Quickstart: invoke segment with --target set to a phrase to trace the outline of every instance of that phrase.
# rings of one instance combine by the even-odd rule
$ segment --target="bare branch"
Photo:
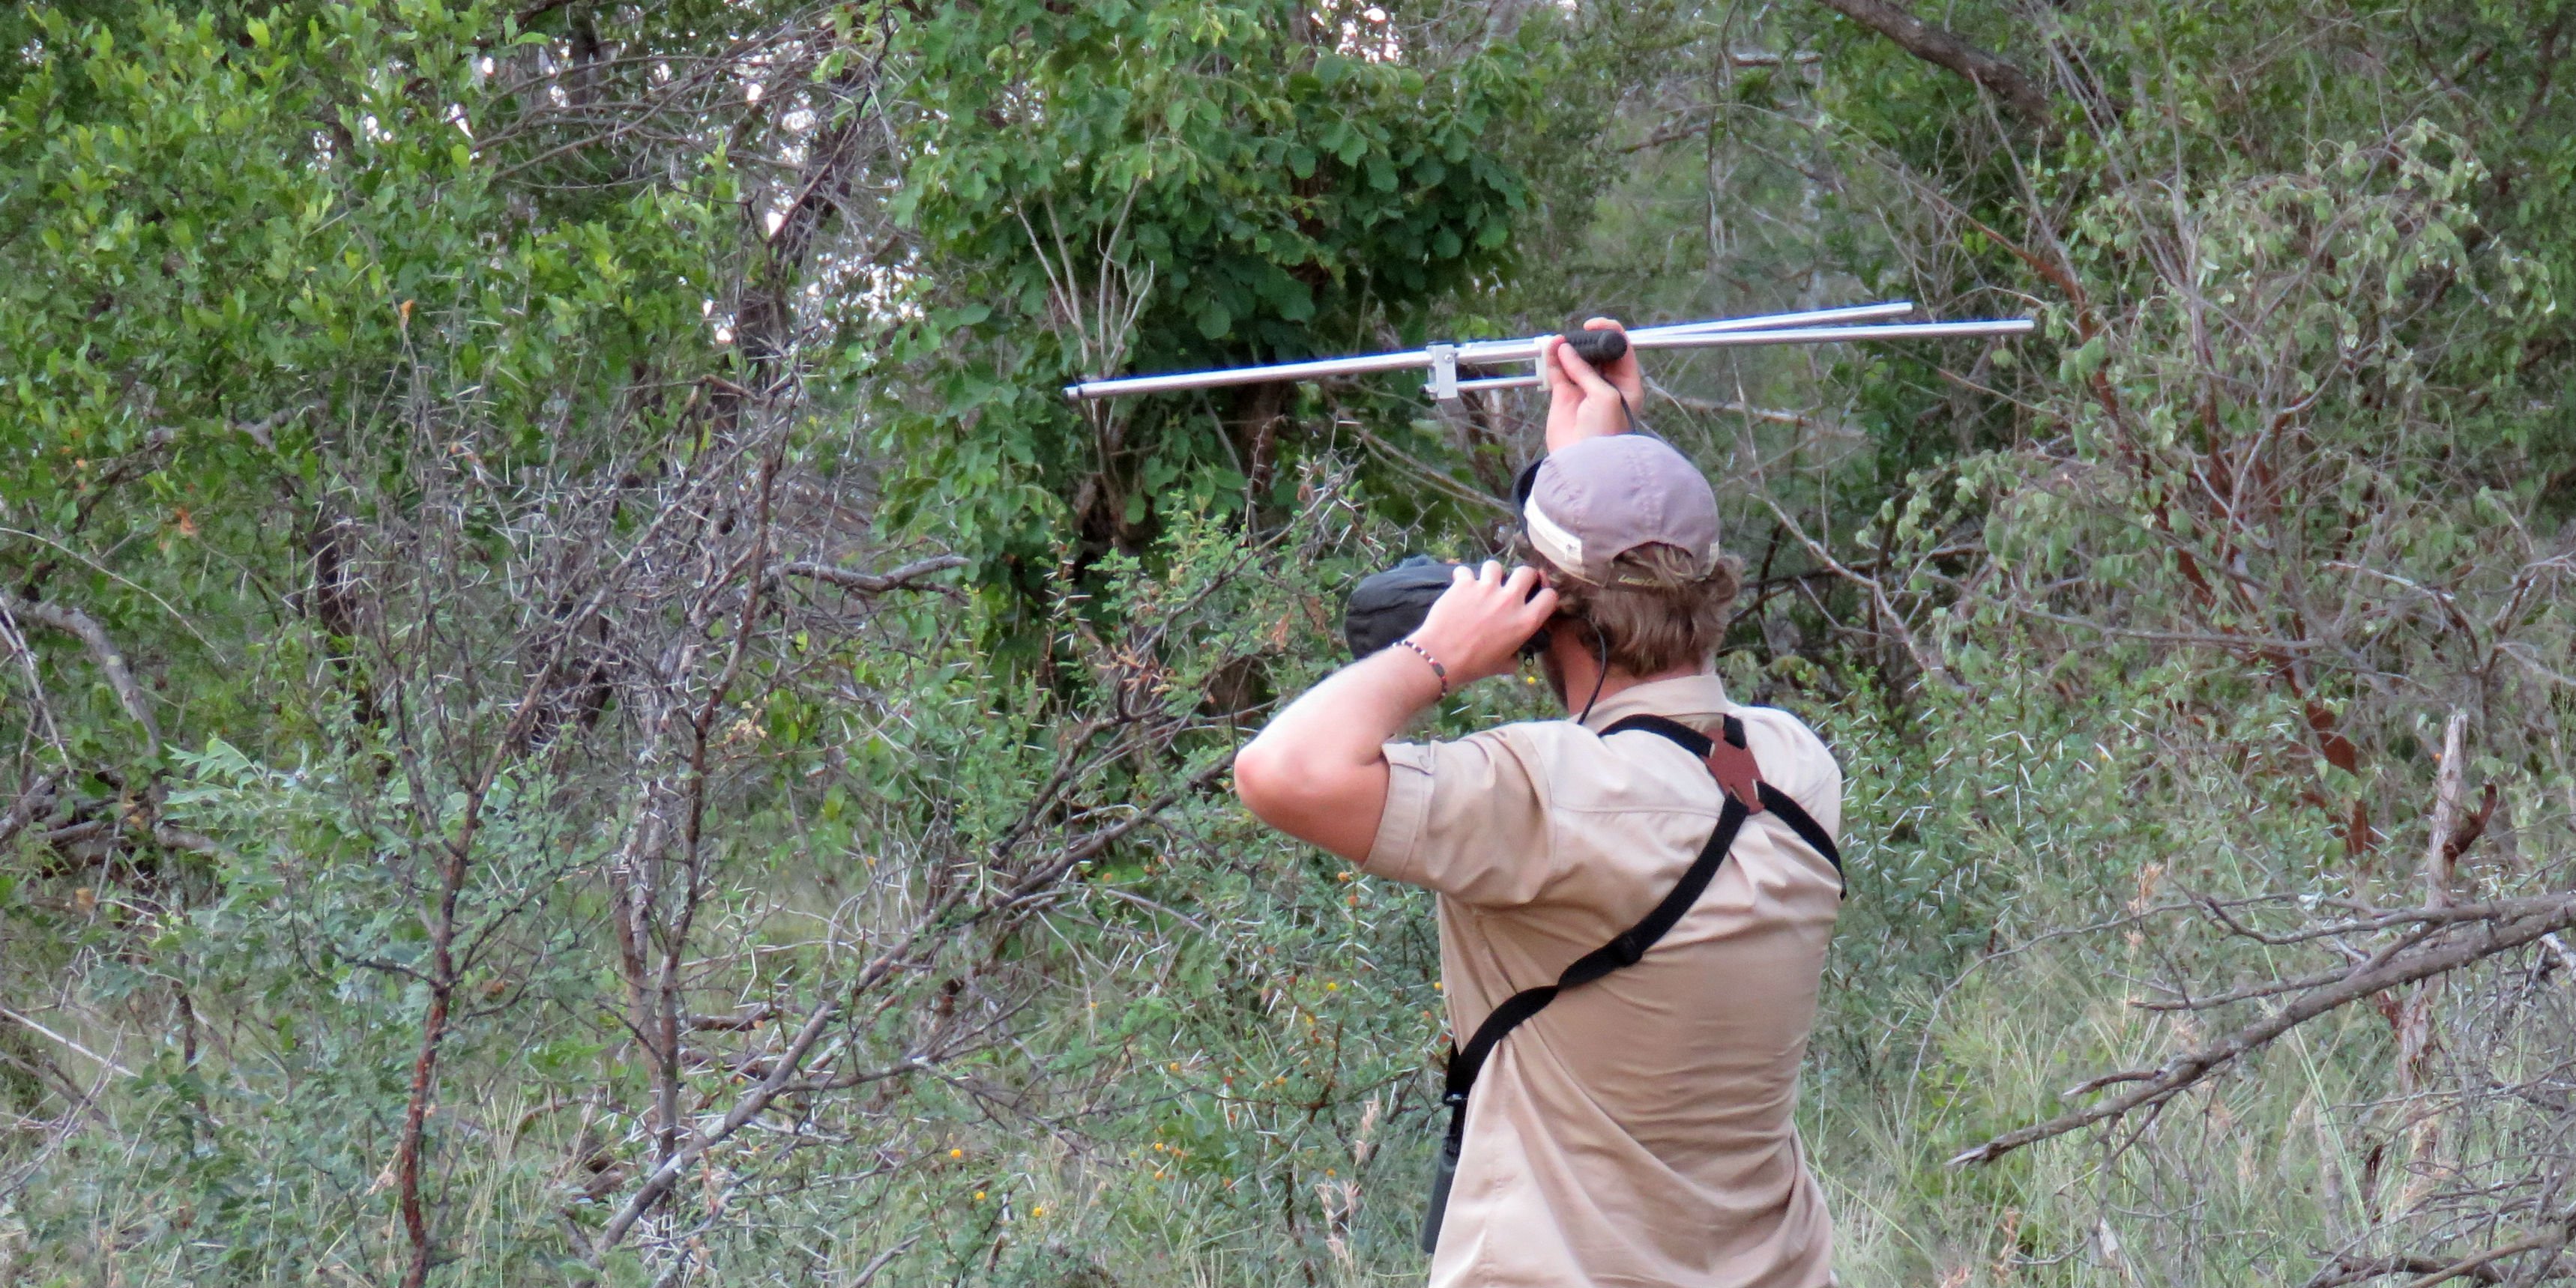
[[[155,823],[152,831],[153,840],[166,848],[213,856],[224,853],[221,845],[205,835],[164,823]]]
[[[2568,1239],[2567,1231],[2561,1230],[2534,1235],[2475,1254],[2411,1281],[2404,1288],[2430,1288],[2456,1278],[2475,1277],[2484,1282],[2500,1282],[2502,1277],[2490,1269],[2493,1262],[2526,1252],[2563,1245]]]
[[[2471,935],[2436,948],[2410,954],[2376,968],[2355,970],[2329,986],[2314,989],[2285,1007],[2206,1046],[2174,1056],[2146,1075],[2135,1089],[2104,1103],[1998,1136],[1950,1159],[1951,1166],[1994,1161],[2014,1150],[2164,1101],[2307,1021],[2391,988],[2431,978],[2532,942],[2576,923],[2576,892],[2555,897],[2550,909],[2520,918],[2487,922]],[[2094,1085],[2128,1079],[2123,1075],[2111,1075]]]
[[[592,1247],[594,1258],[617,1245],[705,1152],[729,1138],[797,1083],[802,1063],[842,1009],[904,964],[925,939],[957,929],[948,915],[965,899],[962,884],[954,894],[924,909],[904,939],[872,960],[851,983],[814,1004],[790,1044],[776,1057],[763,1081],[742,1097],[716,1126],[699,1132],[657,1166],[602,1230]],[[1230,763],[1230,758],[1216,761],[1179,787],[1137,807],[1127,819],[1089,834],[1007,888],[994,901],[965,918],[969,923],[1024,904],[1120,837],[1152,820],[1184,794],[1212,779]]]
[[[2017,65],[1972,45],[1946,29],[1925,22],[1888,0],[1820,0],[1825,6],[1878,33],[1916,57],[1952,71],[2005,100],[2025,121],[2043,126],[2049,118],[2049,101],[2041,86]]]
[[[1959,684],[1939,659],[1921,646],[1887,594],[1884,586],[1879,580],[1851,568],[1835,558],[1825,546],[1808,535],[1793,517],[1766,494],[1758,495],[1786,531],[1806,548],[1810,555],[1838,576],[1867,592],[1878,609],[1888,629],[1894,633],[1909,657],[1923,674],[1956,688]]]
[[[57,778],[54,773],[36,775],[24,788],[5,815],[0,815],[0,846],[6,846],[25,827],[33,820],[49,798]]]
[[[2303,1288],[2335,1288],[2397,1274],[2429,1274],[2444,1270],[2449,1264],[2438,1258],[2419,1255],[2401,1255],[2360,1261],[2338,1260],[2322,1269],[2305,1284]],[[2501,1282],[2503,1275],[2488,1265],[2452,1276],[2470,1278],[2489,1284]]]
[[[808,578],[863,593],[878,594],[901,590],[931,590],[953,595],[960,593],[953,588],[937,585],[916,585],[915,580],[931,573],[964,566],[970,562],[965,557],[951,554],[931,557],[904,564],[880,574],[868,574],[811,561],[794,561],[781,564],[778,570],[783,574]]]
[[[919,1233],[904,1239],[873,1257],[849,1282],[849,1288],[865,1288],[888,1264],[911,1248],[920,1238]]]
[[[1661,385],[1650,381],[1649,390],[1682,410],[1702,415],[1739,417],[1851,438],[1861,437],[1863,432],[1848,424],[1789,410],[1762,407],[1741,399],[1708,399],[1675,393]]]
[[[95,1052],[73,1039],[58,1033],[33,1019],[11,1010],[0,1008],[0,1017],[12,1022],[84,1057],[111,1073],[120,1077],[131,1078],[135,1074],[111,1058]]]
[[[51,602],[25,600],[0,591],[0,614],[36,623],[80,639],[88,649],[126,712],[145,732],[148,755],[157,756],[160,749],[160,733],[149,708],[126,663],[124,655],[100,624],[79,609]]]

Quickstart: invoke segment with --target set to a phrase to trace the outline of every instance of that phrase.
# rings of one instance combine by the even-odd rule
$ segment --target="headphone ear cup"
[[[1366,657],[1389,646],[1420,626],[1434,602],[1452,585],[1452,570],[1456,565],[1417,555],[1390,569],[1364,578],[1352,591],[1345,605],[1344,637],[1354,659]]]

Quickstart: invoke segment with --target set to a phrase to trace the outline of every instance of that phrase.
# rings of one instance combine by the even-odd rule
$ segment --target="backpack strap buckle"
[[[1744,726],[1739,718],[1730,715],[1723,717],[1722,737],[1711,740],[1705,759],[1710,772],[1724,791],[1744,806],[1748,813],[1761,813],[1765,808],[1762,789],[1763,781],[1757,760],[1749,750]]]

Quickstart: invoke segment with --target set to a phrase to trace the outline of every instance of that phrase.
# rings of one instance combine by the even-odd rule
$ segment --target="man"
[[[1559,342],[1548,346],[1548,450],[1528,490],[1522,546],[1537,567],[1462,569],[1411,637],[1335,673],[1282,711],[1235,760],[1237,792],[1261,820],[1383,876],[1435,889],[1451,1032],[1471,1035],[1500,1001],[1541,984],[1636,923],[1673,891],[1711,836],[1725,800],[1710,761],[1651,731],[1604,732],[1624,718],[1655,714],[1709,734],[1738,717],[1760,776],[1829,832],[1839,826],[1840,770],[1814,733],[1786,712],[1732,705],[1710,665],[1737,585],[1736,565],[1718,552],[1715,502],[1706,480],[1667,444],[1625,431],[1644,390],[1633,351],[1598,372]],[[1831,1281],[1829,1217],[1792,1123],[1796,1084],[1841,888],[1836,868],[1772,809],[1750,815],[1703,893],[1637,963],[1571,990],[1499,1041],[1467,1100],[1464,1146],[1430,1269],[1433,1286],[1821,1286]],[[1543,671],[1572,720],[1512,724],[1452,742],[1393,742],[1416,713],[1461,686],[1516,669],[1516,650],[1544,625]]]

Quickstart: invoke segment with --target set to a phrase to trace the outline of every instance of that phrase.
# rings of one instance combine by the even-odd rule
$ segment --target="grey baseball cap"
[[[1611,584],[1613,559],[1639,546],[1659,543],[1677,547],[1695,559],[1702,574],[1713,570],[1719,557],[1719,523],[1713,490],[1701,472],[1667,442],[1640,432],[1584,440],[1548,454],[1523,476],[1522,516],[1531,544],[1559,568],[1592,584]]]

